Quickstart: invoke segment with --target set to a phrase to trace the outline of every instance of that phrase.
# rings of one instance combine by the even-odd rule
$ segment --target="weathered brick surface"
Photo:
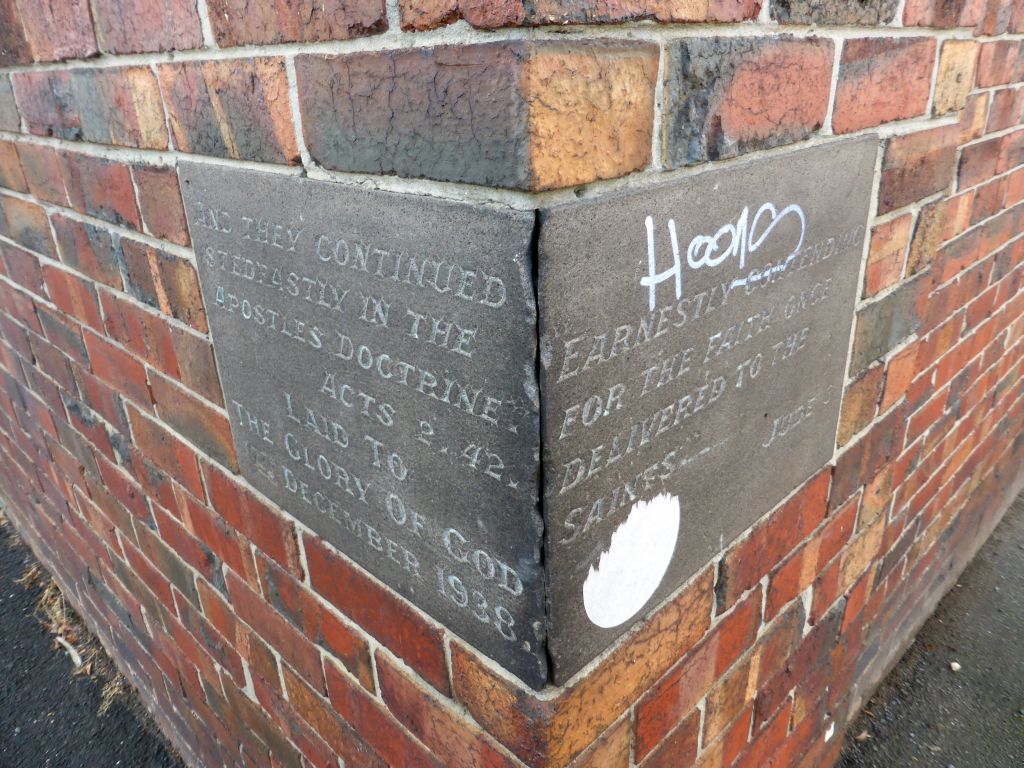
[[[380,33],[388,29],[384,0],[327,0],[321,3],[310,0],[293,0],[289,2],[276,2],[272,0],[208,0],[210,18],[217,44],[222,47],[252,44],[266,44],[342,40]]]
[[[965,107],[975,79],[978,45],[974,41],[948,40],[942,43],[933,101],[933,114],[940,115],[959,110]]]
[[[384,32],[387,20],[380,0],[206,0],[213,40],[227,55],[165,52],[204,46],[195,3],[46,0],[29,19],[22,0],[0,0],[0,67],[0,126],[0,457],[0,492],[11,517],[97,628],[191,764],[304,766],[479,765],[561,768],[812,766],[832,764],[840,741],[822,738],[830,722],[840,731],[851,714],[851,691],[865,692],[932,599],[949,585],[971,544],[990,530],[1024,463],[1024,126],[1024,47],[1024,5],[1004,0],[907,0],[902,22],[914,32],[887,34],[897,2],[775,2],[771,15],[782,24],[814,24],[814,36],[791,37],[753,22],[739,38],[720,27],[663,37],[656,23],[753,21],[762,9],[758,0],[539,0],[409,0],[398,4],[403,27],[419,31],[464,19],[457,36],[404,34],[335,46],[322,43]],[[839,427],[837,458],[736,541],[649,620],[568,685],[537,694],[503,673],[264,499],[239,476],[178,187],[177,152],[265,163],[298,164],[301,129],[314,161],[325,167],[535,190],[573,187],[637,172],[628,185],[657,181],[661,168],[696,163],[882,125],[882,165]],[[603,29],[599,39],[516,32],[513,26],[639,23]],[[836,45],[842,48],[838,93],[830,94]],[[831,25],[871,27],[859,40]],[[53,64],[59,58],[97,55],[98,62]],[[460,196],[458,187],[434,184],[432,192]],[[505,26],[499,37],[472,31]]]
[[[772,39],[727,38],[687,39],[671,45],[666,61],[665,122],[665,162],[670,168],[730,157],[750,151],[804,140],[822,126],[827,111],[833,59],[833,43],[822,39],[801,40],[784,37]]]
[[[260,58],[255,60],[191,62],[158,66],[158,73],[176,146],[180,151],[246,160],[292,164],[298,162],[298,152],[291,117],[284,60],[276,58]]]
[[[756,19],[762,4],[761,0],[612,0],[608,2],[594,2],[590,0],[538,0],[534,2],[519,0],[499,0],[495,2],[480,0],[399,0],[403,29],[419,31],[436,28],[463,19],[475,27],[483,29],[518,26],[616,23],[649,20],[670,23],[697,22],[736,22]]]
[[[929,98],[936,47],[935,39],[927,37],[906,39],[868,38],[847,40],[843,46],[832,121],[833,130],[837,133],[847,133],[891,121],[923,115]]]
[[[770,5],[772,18],[784,24],[814,24],[875,26],[889,23],[894,19],[899,3],[895,0],[817,0],[780,0]]]
[[[97,34],[100,47],[104,52],[119,53],[134,53],[152,51],[182,50],[198,47],[202,44],[202,35],[196,0],[165,0],[156,4],[149,0],[93,0]]]
[[[75,58],[87,58],[97,53],[96,41],[90,17],[90,8],[88,0],[43,0],[32,4],[30,12],[21,12],[20,18],[28,44],[36,61],[54,61]]]
[[[646,165],[650,156],[654,80],[657,72],[657,50],[644,44],[608,44],[592,42],[575,46],[555,43],[484,45],[329,57],[303,56],[296,63],[306,142],[313,159],[328,168],[544,190],[619,175]]]
[[[29,131],[38,135],[124,146],[157,149],[167,149],[167,133],[157,80],[148,67],[116,68],[66,71],[16,73],[11,77],[19,109]]]

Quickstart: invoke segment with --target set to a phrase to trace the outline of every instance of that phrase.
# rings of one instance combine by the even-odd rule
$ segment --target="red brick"
[[[155,374],[151,379],[151,388],[158,415],[165,423],[187,438],[207,454],[233,471],[238,472],[237,457],[227,417],[221,412],[215,410],[203,401],[195,397],[160,374]]]
[[[990,97],[988,92],[973,93],[968,97],[966,105],[960,113],[958,143],[962,145],[966,143],[977,139],[984,135]]]
[[[169,316],[186,323],[198,331],[205,333],[208,329],[205,311],[195,268],[189,260],[171,253],[128,238],[122,238],[120,242],[125,273],[125,290],[137,299]]]
[[[32,53],[21,23],[19,10],[14,0],[0,0],[0,66],[4,67],[21,64],[26,64],[32,62]]]
[[[833,112],[832,125],[835,133],[846,133],[892,121],[924,115],[931,90],[931,80],[936,52],[935,39],[928,37],[916,38],[868,38],[847,40],[843,46]]]
[[[165,318],[151,312],[147,311],[111,292],[104,290],[99,294],[104,316],[104,327],[108,335],[154,367],[173,377],[178,378],[178,363],[175,345],[175,338]]]
[[[64,184],[62,170],[56,151],[48,147],[20,142],[17,146],[21,165],[27,185],[30,194],[44,201],[63,206],[69,204]]]
[[[715,666],[716,677],[722,675],[752,644],[761,625],[762,589],[758,586],[729,612],[714,629],[717,636],[717,654]]]
[[[902,275],[911,232],[911,226],[913,218],[909,213],[872,228],[870,247],[865,275],[864,297],[870,297],[895,284]]]
[[[100,310],[95,289],[92,284],[62,269],[48,265],[43,267],[45,280],[51,300],[59,309],[98,331],[103,332],[103,324],[100,314]]]
[[[962,150],[958,173],[958,189],[962,190],[976,185],[991,178],[996,174],[1001,148],[1001,139],[996,138],[968,146]]]
[[[41,0],[19,14],[26,38],[36,61],[55,61],[74,58],[87,58],[98,52],[91,22],[88,0]]]
[[[12,142],[0,141],[0,186],[16,192],[28,193],[28,186],[21,164],[18,149],[18,145]]]
[[[196,457],[192,449],[156,421],[142,414],[134,408],[129,408],[128,413],[135,444],[144,456],[187,488],[193,495],[202,496],[203,491]]]
[[[665,159],[670,168],[735,156],[749,151],[781,145],[807,138],[821,127],[827,112],[834,57],[832,42],[824,39],[762,38],[688,38],[671,45],[666,63],[665,128]]]
[[[210,20],[217,43],[221,47],[255,44],[275,44],[289,42],[309,42],[350,39],[384,32],[388,26],[384,0],[331,0],[285,4],[271,0],[209,0]]]
[[[635,753],[638,762],[645,758],[684,717],[694,709],[716,678],[716,663],[718,656],[718,635],[716,634],[692,650],[664,677],[655,684],[636,704]]]
[[[363,687],[372,692],[375,686],[369,643],[362,635],[336,616],[303,584],[298,581],[289,573],[262,555],[257,555],[258,578],[264,595],[268,596],[269,601],[286,619],[303,632],[305,636],[331,652]]]
[[[202,34],[195,0],[162,0],[156,3],[151,0],[92,0],[100,48],[107,53],[134,53],[190,49],[202,46]]]
[[[1024,120],[1024,88],[1019,87],[1012,89],[1001,89],[993,92],[986,132],[991,133],[1002,131],[1019,124]]]
[[[241,579],[229,570],[227,576],[227,587],[230,601],[241,620],[245,622],[279,652],[284,660],[298,671],[309,684],[320,693],[325,691],[321,656],[314,644],[277,613]]]
[[[259,584],[249,543],[240,536],[230,524],[221,517],[212,512],[178,485],[174,492],[177,507],[176,511],[183,531],[175,531],[173,535],[183,536],[185,531],[201,544],[202,548],[211,552],[218,559],[216,565],[224,564],[251,585]],[[171,527],[171,522],[161,522],[161,528]],[[216,580],[220,575],[218,571],[211,574]],[[171,537],[165,537],[171,543]]]
[[[177,176],[175,169],[137,165],[132,167],[132,174],[138,193],[139,205],[147,233],[175,244],[186,246],[190,245],[190,241],[185,213]]]
[[[54,258],[55,253],[50,229],[45,210],[37,204],[20,199],[0,195],[0,233],[6,236],[25,248]]]
[[[713,742],[726,732],[730,725],[753,700],[756,693],[757,670],[752,666],[751,659],[747,658],[735,667],[725,676],[720,679],[707,695],[705,702],[704,739],[709,742]]]
[[[20,132],[20,120],[12,86],[8,76],[0,74],[0,130],[5,130],[13,132]]]
[[[117,237],[107,229],[56,214],[51,219],[56,238],[61,261],[77,271],[97,281],[118,289],[123,287],[120,265],[120,247]]]
[[[42,271],[38,257],[17,247],[0,242],[0,255],[5,266],[5,274],[12,280],[38,296],[44,296]]]
[[[796,544],[812,532],[825,515],[831,472],[823,471],[817,474],[762,523],[755,528],[747,539],[730,549],[721,562],[718,580],[715,587],[719,613],[726,610],[743,594],[780,563]]]
[[[910,346],[894,356],[888,363],[885,379],[885,385],[880,408],[883,413],[904,396],[912,380],[917,376],[917,347]]]
[[[691,765],[697,756],[701,722],[701,715],[700,711],[694,711],[672,732],[665,739],[649,756],[642,764],[643,768],[678,768]]]
[[[474,722],[455,719],[449,710],[432,694],[411,680],[408,674],[379,649],[376,654],[377,669],[382,698],[387,707],[408,730],[429,748],[431,752],[444,766],[452,768],[512,768],[517,764],[493,747]]]
[[[572,768],[627,768],[631,765],[631,722],[629,717],[625,716],[615,725],[610,728],[572,763]]]
[[[946,189],[952,179],[956,160],[957,126],[946,126],[922,131],[890,139],[886,145],[879,191],[879,214],[886,213]]]
[[[64,153],[63,158],[66,184],[72,207],[79,212],[97,217],[116,224],[126,225],[141,230],[141,221],[137,206],[129,168],[116,162],[80,154]]]
[[[281,515],[243,488],[221,468],[204,461],[202,465],[210,506],[227,520],[262,551],[293,575],[301,577],[303,573],[299,561],[298,546],[294,526]]]
[[[158,66],[158,73],[177,149],[185,152],[265,162],[295,164],[300,160],[293,129],[284,61],[278,57],[235,60],[173,63]]]
[[[982,88],[1007,84],[1021,80],[1024,75],[1024,48],[1019,41],[1003,40],[981,43],[977,71],[977,86]]]
[[[383,588],[344,558],[328,549],[321,540],[304,536],[304,541],[310,581],[315,590],[414,669],[426,680],[445,694],[449,689],[447,670],[444,655],[442,630],[429,624],[400,598]]]
[[[368,699],[365,692],[346,677],[331,663],[326,668],[329,696],[333,708],[363,736],[380,756],[390,765],[430,768],[440,768],[445,764],[405,733],[391,715],[380,705]]]

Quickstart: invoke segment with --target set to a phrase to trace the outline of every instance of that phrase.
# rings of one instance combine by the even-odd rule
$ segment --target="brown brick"
[[[933,115],[940,115],[959,110],[966,106],[967,98],[974,86],[978,49],[978,45],[975,41],[961,40],[947,40],[942,45],[933,102]]]
[[[348,39],[380,33],[388,29],[384,0],[299,0],[283,3],[272,0],[208,0],[211,25],[219,47],[253,44],[274,44],[288,42],[310,42]]]
[[[847,386],[843,399],[837,443],[841,447],[868,425],[875,416],[882,391],[884,380],[884,366],[877,364]]]
[[[966,146],[962,151],[958,170],[957,189],[961,190],[973,187],[991,178],[996,175],[1002,149],[1002,139],[996,138]]]
[[[57,153],[53,148],[33,144],[23,143],[18,145],[18,154],[29,192],[32,196],[57,205],[68,206],[68,201],[61,165]]]
[[[832,120],[833,130],[837,133],[846,133],[892,121],[923,115],[929,98],[936,45],[934,38],[868,38],[847,40],[843,45]]]
[[[88,0],[38,0],[27,7],[22,4],[23,12],[19,15],[35,61],[55,61],[74,58],[89,58],[98,52],[92,25]]]
[[[186,246],[190,245],[189,234],[177,175],[175,169],[135,165],[131,172],[137,189],[139,205],[146,230],[149,234],[176,244]]]
[[[941,242],[946,238],[943,234],[949,201],[943,200],[930,203],[922,208],[918,215],[907,260],[906,274],[910,276],[922,271],[931,263]]]
[[[671,168],[735,156],[746,152],[803,140],[820,128],[827,113],[833,63],[833,43],[823,39],[796,39],[784,36],[775,38],[697,38],[682,40],[670,46],[666,63],[665,120],[665,161]]]
[[[880,407],[880,411],[886,411],[903,397],[917,373],[916,359],[917,351],[915,347],[910,346],[893,357],[888,363],[886,372],[884,393]]]
[[[40,205],[24,200],[0,195],[0,232],[23,247],[41,254],[53,257],[55,253],[48,221],[45,211]]]
[[[290,109],[284,61],[278,57],[223,61],[191,62],[160,65],[158,72],[177,148],[181,151],[255,161],[295,164],[299,162]],[[321,119],[331,122],[325,114]]]
[[[12,80],[19,107],[29,132],[39,135],[123,146],[163,150],[167,148],[167,133],[157,80],[148,66],[64,71],[14,73]]]
[[[898,0],[811,0],[779,0],[771,4],[771,17],[783,24],[858,25],[865,26],[878,26],[887,24],[895,18]]]
[[[948,188],[953,175],[956,158],[957,126],[947,126],[896,137],[888,141],[884,155],[879,193],[879,214],[883,214]]]
[[[55,233],[61,261],[77,271],[82,273],[97,281],[118,289],[123,287],[121,268],[122,260],[119,238],[107,229],[72,219],[58,214],[51,219]]]
[[[680,723],[650,755],[643,764],[643,768],[677,768],[678,766],[691,765],[696,758],[701,724],[701,715],[700,711],[695,711]]]
[[[93,0],[97,33],[102,50],[109,53],[134,53],[190,49],[202,46],[202,34],[195,0],[159,0]]]
[[[27,193],[29,188],[21,165],[17,143],[0,141],[0,186],[13,191]]]
[[[571,768],[629,768],[632,764],[630,760],[631,750],[631,734],[632,724],[629,716],[625,716],[616,724],[611,727],[571,764]]]
[[[645,43],[578,42],[503,43],[354,54],[340,57],[299,56],[296,67],[307,145],[315,161],[331,169],[458,181],[505,187],[545,189],[623,175],[649,163],[658,49]]]
[[[5,74],[0,74],[0,130],[16,132],[20,130],[20,117],[17,110],[17,106],[12,85],[9,77]]]
[[[873,228],[871,232],[871,238],[865,275],[864,297],[870,297],[895,284],[902,275],[911,233],[912,214],[905,214]]]
[[[0,242],[0,255],[6,268],[4,272],[8,278],[17,283],[38,296],[44,296],[42,273],[38,257],[26,251],[6,243]],[[36,353],[37,365],[40,364]]]
[[[968,98],[965,108],[960,114],[958,141],[961,145],[979,138],[985,133],[986,117],[989,109],[990,95],[987,91],[982,93],[972,93]]]
[[[79,212],[100,218],[113,223],[141,229],[141,221],[137,206],[129,168],[115,161],[74,153],[64,153],[62,157],[65,183],[71,206]]]
[[[172,317],[188,324],[197,330],[204,333],[208,330],[203,302],[195,269],[191,262],[184,258],[137,241],[125,238],[121,240],[121,245],[125,275],[125,289],[130,295]]]

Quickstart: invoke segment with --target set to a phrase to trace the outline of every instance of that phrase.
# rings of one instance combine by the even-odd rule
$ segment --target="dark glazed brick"
[[[277,58],[260,58],[249,60],[191,62],[161,65],[158,72],[177,148],[185,152],[265,162],[296,164],[299,159],[292,125],[284,61]]]
[[[520,94],[520,68],[525,55],[524,45],[516,43],[358,54],[338,57],[300,56],[295,63],[306,142],[313,159],[329,169],[453,180],[502,187],[523,187],[528,181],[527,137],[528,109]]]
[[[0,74],[0,130],[16,132],[20,130],[20,117],[18,113],[12,85],[10,79],[7,75]]]
[[[92,0],[96,18],[96,27],[100,45],[105,52],[116,53],[134,53],[196,48],[202,46],[202,34],[195,0]]]
[[[898,5],[898,0],[775,0],[770,7],[772,19],[784,24],[862,25],[871,26],[887,24],[894,19]]]
[[[712,38],[683,40],[670,47],[667,60],[665,159],[668,166],[677,167],[736,156],[750,151],[788,144],[806,138],[821,127],[827,111],[834,48],[830,41],[812,38],[804,40],[783,36],[778,38]]]
[[[920,295],[927,285],[930,277],[922,274],[881,299],[858,311],[854,345],[850,366],[850,375],[855,376],[865,369],[870,363],[882,357],[903,340],[917,331],[921,324]]]
[[[208,0],[210,19],[218,46],[225,47],[249,44],[274,44],[286,42],[308,42],[349,39],[384,32],[388,27],[384,0],[292,0],[286,3],[275,0]]]

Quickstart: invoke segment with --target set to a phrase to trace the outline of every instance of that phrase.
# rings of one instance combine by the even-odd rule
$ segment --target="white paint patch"
[[[825,733],[825,740],[826,742],[830,741],[833,737],[836,729],[836,725],[834,721],[829,723],[829,725]]]
[[[638,613],[657,590],[671,562],[679,532],[680,520],[679,497],[667,494],[660,494],[650,501],[638,501],[632,508],[627,518],[613,533],[608,551],[602,554],[596,566],[592,565],[583,586],[584,607],[589,618],[597,627],[608,628],[619,626]]]

